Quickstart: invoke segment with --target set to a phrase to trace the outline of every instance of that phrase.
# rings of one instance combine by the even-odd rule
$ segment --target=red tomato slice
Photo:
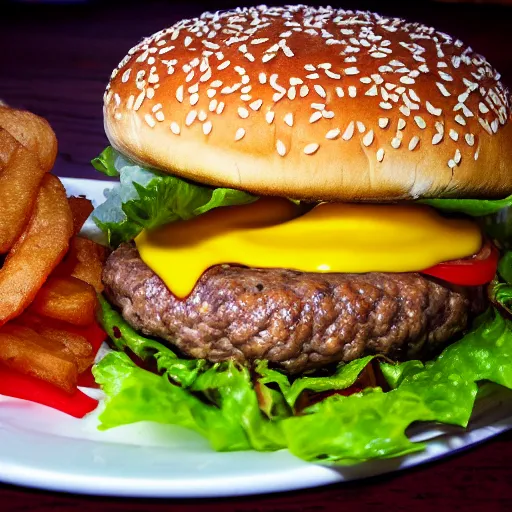
[[[77,418],[82,418],[97,407],[98,401],[77,390],[71,395],[48,383],[32,377],[24,375],[0,365],[0,394],[3,395],[39,403],[58,410]]]
[[[495,276],[499,258],[499,250],[490,242],[486,242],[478,253],[470,258],[447,261],[421,271],[421,273],[435,277],[444,280],[453,284],[468,286],[479,286],[489,283]]]

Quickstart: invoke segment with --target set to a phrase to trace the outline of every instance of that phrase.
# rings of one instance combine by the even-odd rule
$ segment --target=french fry
[[[31,312],[44,316],[71,323],[71,324],[81,326],[86,326],[95,322],[95,314],[98,303],[96,293],[93,287],[81,280],[71,277],[57,277],[51,276],[40,290],[29,308]]]
[[[25,308],[30,304],[49,275],[62,259],[68,249],[73,226],[71,215],[64,188],[58,179],[50,174],[45,174],[36,201],[33,213],[28,225],[7,256],[0,271],[0,325],[4,324],[10,319],[20,315]]]
[[[76,385],[78,376],[77,367],[73,359],[62,345],[41,336],[30,328],[13,323],[9,323],[0,328],[0,362],[13,369],[23,374],[32,376],[50,383],[69,393],[73,393],[76,389]]]
[[[20,324],[27,326],[42,336],[65,347],[68,354],[72,356],[77,366],[78,372],[80,374],[90,367],[94,361],[95,353],[91,344],[84,336],[72,331],[73,327],[71,325],[67,326],[63,323],[58,323],[48,318],[25,312],[15,321]]]
[[[91,240],[80,237],[73,237],[70,242],[70,248],[66,256],[55,270],[53,274],[59,276],[71,276],[86,282],[94,287],[97,293],[103,292],[102,273],[103,266],[107,256],[107,249]]]
[[[73,227],[74,235],[77,235],[80,231],[83,225],[94,209],[91,201],[83,197],[77,197],[73,196],[68,198],[68,200],[72,214],[73,220]]]
[[[22,232],[29,221],[38,192],[38,188],[45,173],[44,169],[40,166],[36,155],[25,148],[7,131],[0,127],[0,255],[8,252]]]
[[[42,170],[46,172],[50,171],[53,167],[57,154],[57,140],[55,134],[48,122],[44,119],[28,111],[14,109],[4,106],[0,106],[0,127],[12,135],[17,142],[36,156]]]

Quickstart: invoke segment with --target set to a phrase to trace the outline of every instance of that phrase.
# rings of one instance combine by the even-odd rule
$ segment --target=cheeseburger
[[[404,454],[423,448],[404,435],[411,422],[432,421],[467,426],[476,397],[494,383],[512,387],[512,328],[508,321],[510,262],[502,248],[512,184],[512,131],[510,94],[491,65],[464,43],[430,27],[372,13],[299,5],[282,7],[254,7],[211,13],[178,23],[147,38],[131,49],[114,71],[104,97],[105,129],[111,144],[93,163],[97,169],[121,180],[92,215],[113,249],[104,271],[103,323],[115,349],[95,367],[94,374],[109,398],[101,418],[104,428],[142,420],[179,424],[202,433],[219,450],[287,448],[304,459],[345,463]]]

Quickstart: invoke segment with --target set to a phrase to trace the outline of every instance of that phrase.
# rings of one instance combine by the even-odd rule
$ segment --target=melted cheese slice
[[[375,271],[390,272],[418,271],[444,261],[466,257],[478,252],[482,243],[481,231],[473,220],[445,218],[428,206],[399,204],[389,205],[322,203],[302,215],[298,207],[288,200],[276,198],[263,198],[249,205],[218,208],[191,220],[175,222],[154,230],[142,232],[135,241],[142,259],[164,282],[176,296],[182,298],[190,294],[199,278],[209,267],[220,264],[234,264],[258,268],[285,268],[308,272],[362,273]]]

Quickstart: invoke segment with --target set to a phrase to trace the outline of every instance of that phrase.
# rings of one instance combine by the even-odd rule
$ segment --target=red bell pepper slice
[[[421,273],[432,276],[457,285],[470,286],[478,286],[486,284],[492,281],[496,274],[499,257],[499,250],[490,242],[486,242],[478,253],[470,258],[466,258],[444,262],[421,271]]]
[[[30,376],[27,376],[0,365],[0,394],[3,395],[26,400],[42,404],[60,411],[77,418],[82,418],[97,407],[98,401],[88,396],[79,390],[70,395],[50,384]]]

